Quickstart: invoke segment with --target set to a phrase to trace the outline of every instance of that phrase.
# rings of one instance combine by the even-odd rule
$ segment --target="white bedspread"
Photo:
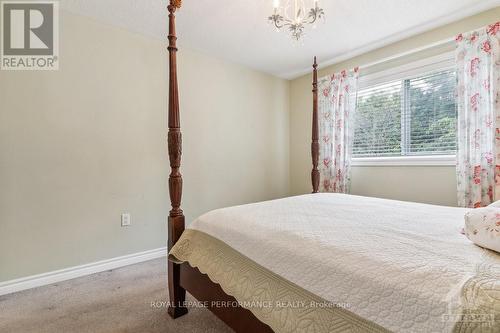
[[[326,300],[336,303],[347,303],[349,310],[392,331],[401,332],[451,332],[455,319],[446,320],[445,314],[459,313],[461,288],[467,280],[474,276],[481,265],[500,265],[500,256],[475,245],[460,233],[464,220],[465,209],[421,204],[339,194],[314,194],[221,209],[209,212],[192,222],[190,228],[202,231],[221,240],[253,261]]]

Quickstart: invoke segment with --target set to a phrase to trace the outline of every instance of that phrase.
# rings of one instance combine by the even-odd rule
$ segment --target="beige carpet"
[[[167,288],[166,263],[165,259],[158,259],[55,284],[8,295],[0,296],[0,332],[28,333],[37,332],[45,333],[102,332],[138,332],[142,333],[157,332],[233,332],[226,325],[205,308],[191,308],[188,314],[174,321],[168,316],[162,303],[168,299]],[[189,301],[193,299],[188,295]]]

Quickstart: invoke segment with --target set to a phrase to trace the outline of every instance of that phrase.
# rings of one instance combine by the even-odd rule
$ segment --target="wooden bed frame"
[[[248,310],[241,307],[212,306],[219,302],[236,302],[235,298],[225,293],[219,285],[211,281],[206,274],[202,274],[197,268],[191,267],[188,263],[178,264],[168,261],[168,268],[169,305],[168,312],[171,317],[175,319],[188,312],[185,301],[186,291],[208,306],[209,310],[237,332],[273,332],[269,326],[260,321]],[[168,7],[169,15],[169,33],[168,37],[169,65],[168,145],[171,172],[169,176],[169,189],[171,205],[168,220],[168,251],[177,242],[185,228],[185,218],[181,207],[181,201],[183,180],[180,172],[182,148],[182,136],[180,126],[180,120],[176,54],[177,50],[176,42],[175,11],[181,7],[182,0],[171,0]],[[313,193],[318,193],[320,173],[318,169],[319,151],[318,98],[317,75],[317,65],[315,56],[313,67],[313,111],[311,152],[313,168],[311,174]]]

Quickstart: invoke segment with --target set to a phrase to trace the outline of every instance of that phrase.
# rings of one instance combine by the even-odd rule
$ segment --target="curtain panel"
[[[500,104],[499,100],[500,74],[500,22],[473,32],[461,34],[456,37],[457,88],[458,120],[457,171],[458,205],[464,207],[481,207],[499,199],[500,193]]]
[[[356,100],[358,76],[358,68],[349,71],[345,70],[339,73],[324,77],[319,80],[318,108],[319,116],[320,162],[319,166],[320,176],[320,192],[331,192],[348,193],[350,189],[350,166],[352,150],[354,123],[354,115],[356,108]]]

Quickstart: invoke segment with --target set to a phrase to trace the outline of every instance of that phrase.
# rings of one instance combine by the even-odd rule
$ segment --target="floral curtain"
[[[333,192],[348,193],[350,189],[350,162],[352,151],[353,123],[356,104],[356,99],[358,75],[358,67],[350,71],[343,71],[337,74],[321,78],[318,83],[319,87],[318,105],[319,119],[320,159],[320,191],[325,192]]]
[[[457,36],[456,58],[458,83],[457,88],[458,118],[457,180],[458,190],[458,204],[463,207],[478,207],[485,206],[495,200],[499,199],[500,191],[500,106],[499,98],[500,76],[500,22],[482,29]]]

